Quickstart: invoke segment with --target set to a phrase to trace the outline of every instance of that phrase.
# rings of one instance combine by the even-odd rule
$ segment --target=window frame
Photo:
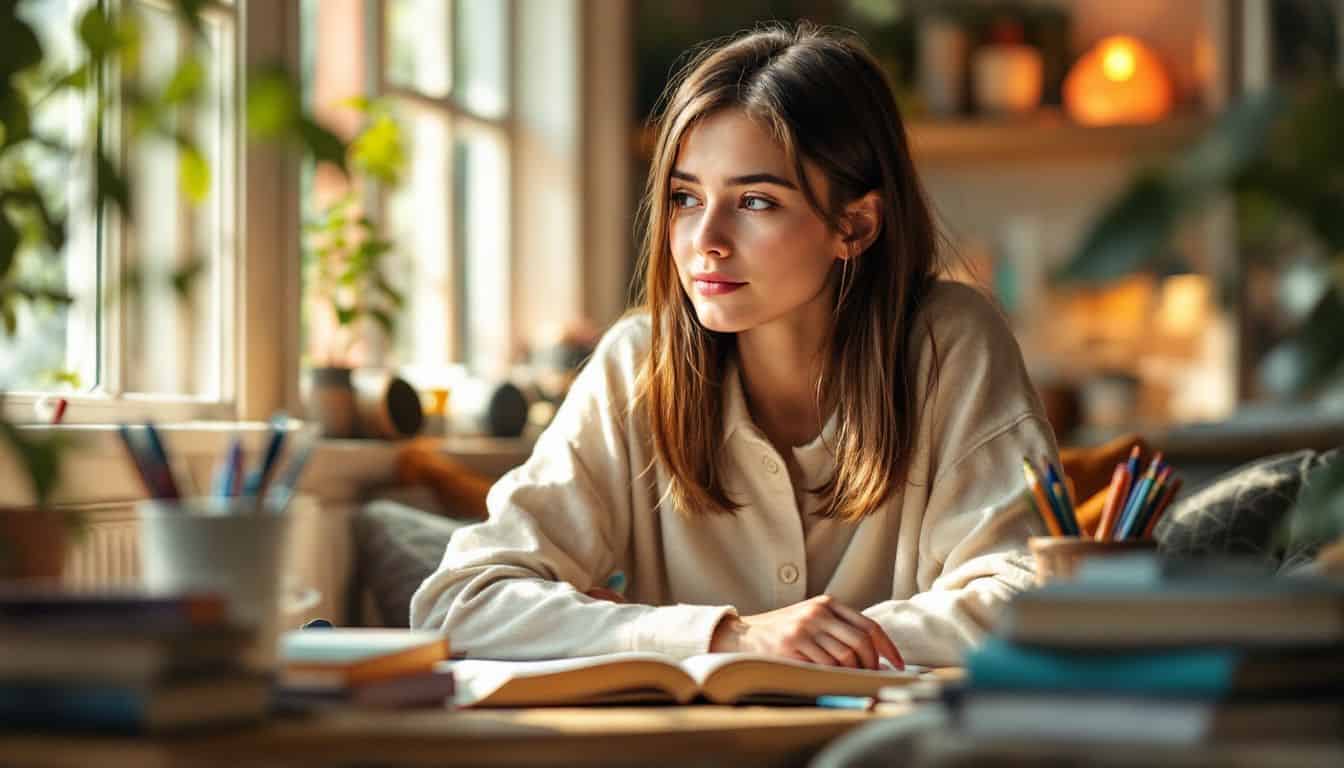
[[[280,62],[292,73],[297,73],[298,39],[297,13],[292,3],[248,0],[208,0],[201,12],[232,18],[232,43],[223,55],[230,70],[223,78],[231,91],[222,96],[231,126],[225,126],[212,194],[222,197],[217,249],[223,260],[210,266],[219,277],[220,380],[216,396],[124,392],[128,320],[121,302],[104,295],[111,286],[108,276],[119,274],[129,251],[129,231],[114,213],[76,224],[95,227],[98,268],[93,302],[86,299],[72,311],[100,323],[97,362],[99,380],[97,392],[13,391],[4,394],[4,417],[16,422],[35,422],[39,404],[56,397],[66,399],[65,424],[102,424],[150,418],[170,422],[266,418],[274,410],[298,405],[297,369],[299,244],[297,162],[283,150],[251,143],[244,133],[247,76],[261,66]],[[129,156],[121,125],[122,116],[114,103],[101,127],[103,142],[117,146],[120,161]],[[111,0],[123,8],[135,4],[171,10],[167,0]]]

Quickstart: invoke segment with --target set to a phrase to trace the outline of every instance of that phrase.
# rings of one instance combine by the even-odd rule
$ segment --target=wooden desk
[[[907,714],[909,707],[885,704],[879,713],[796,707],[651,706],[450,711],[337,712],[301,719],[280,719],[260,726],[224,732],[156,738],[85,737],[62,734],[27,735],[0,733],[0,763],[7,765],[78,766],[196,766],[347,765],[412,766],[623,765],[642,766],[670,765],[799,766],[834,738],[872,719]]]

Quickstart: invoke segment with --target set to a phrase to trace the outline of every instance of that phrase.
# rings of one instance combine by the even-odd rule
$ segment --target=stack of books
[[[227,622],[226,601],[218,595],[158,594],[135,591],[84,593],[0,587],[0,725],[16,728],[153,732],[213,724],[254,721],[267,715],[271,680],[242,670],[241,659],[251,634]]]
[[[966,684],[949,695],[950,710],[964,735],[980,739],[1041,743],[1096,742],[1176,746],[1235,742],[1342,743],[1344,727],[1344,585],[1326,580],[1278,577],[1205,563],[1165,563],[1152,555],[1089,561],[1077,581],[1055,584],[1022,594],[1010,604],[993,636],[966,657]]]
[[[441,632],[426,630],[354,628],[328,628],[297,629],[283,634],[280,649],[282,664],[278,680],[278,702],[285,710],[308,710],[350,706],[380,708],[424,706],[445,706],[455,693],[453,672],[442,663],[449,658],[450,644]]]

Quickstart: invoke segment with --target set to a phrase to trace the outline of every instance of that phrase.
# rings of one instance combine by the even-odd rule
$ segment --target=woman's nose
[[[705,209],[695,230],[692,245],[697,253],[717,258],[726,258],[732,253],[731,238],[728,229],[728,217],[719,206],[710,206]]]

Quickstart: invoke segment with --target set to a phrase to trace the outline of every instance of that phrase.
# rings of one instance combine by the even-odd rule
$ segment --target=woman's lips
[[[693,281],[696,291],[702,295],[711,296],[727,294],[735,291],[745,286],[748,283],[742,282],[734,282],[713,280],[695,279]]]

